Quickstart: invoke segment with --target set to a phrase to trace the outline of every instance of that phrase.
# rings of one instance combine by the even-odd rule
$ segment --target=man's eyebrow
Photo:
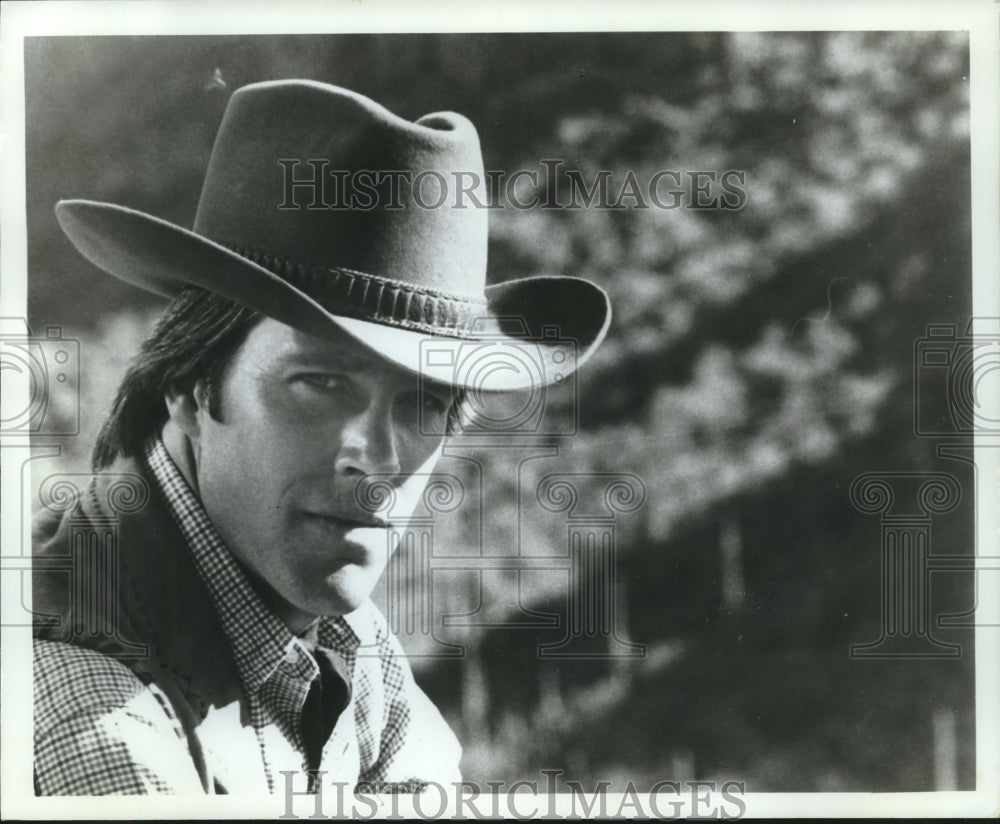
[[[370,361],[350,351],[327,351],[301,350],[286,353],[279,356],[278,360],[280,364],[285,365],[304,366],[322,368],[332,368],[349,369],[355,371],[363,369],[370,365]]]
[[[450,397],[454,400],[458,398],[461,393],[466,391],[449,383],[439,381],[420,376],[421,384],[424,390],[434,394]]]

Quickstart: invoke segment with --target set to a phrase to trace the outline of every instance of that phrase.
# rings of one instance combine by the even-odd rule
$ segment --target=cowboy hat
[[[605,335],[611,316],[607,296],[597,285],[576,277],[535,277],[486,286],[487,213],[482,159],[476,128],[462,115],[442,111],[409,123],[363,95],[319,82],[294,80],[259,83],[239,88],[230,99],[214,145],[192,231],[121,205],[82,200],[60,200],[55,210],[62,229],[85,258],[120,279],[170,298],[189,285],[215,292],[301,330],[321,336],[335,325],[384,357],[416,373],[462,387],[492,390],[523,389],[559,381],[591,355]]]

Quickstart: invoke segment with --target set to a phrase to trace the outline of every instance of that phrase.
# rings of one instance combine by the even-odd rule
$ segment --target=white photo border
[[[2,135],[0,245],[0,317],[27,317],[27,234],[25,206],[25,131],[24,38],[31,36],[249,34],[335,34],[381,32],[650,31],[964,30],[969,33],[971,101],[973,310],[976,317],[1000,317],[1000,205],[1000,51],[997,46],[1000,5],[990,0],[948,2],[823,3],[817,2],[742,2],[658,3],[633,1],[611,5],[579,0],[533,4],[515,1],[496,5],[454,2],[381,3],[376,0],[266,3],[104,2],[5,2],[2,7],[0,92]],[[893,793],[754,793],[748,787],[746,817],[997,816],[1000,807],[1000,590],[982,587],[977,615],[976,648],[976,791],[961,792]],[[29,627],[4,627],[2,634],[3,677],[0,796],[4,818],[256,818],[269,809],[278,818],[285,809],[280,797],[130,798],[37,798],[32,793],[32,720],[29,695],[16,684],[31,667]],[[997,494],[1000,465],[997,452],[977,437],[977,540],[980,547],[1000,546]],[[4,510],[19,503],[20,465],[11,449],[1,449]],[[27,512],[2,520],[3,555],[18,554],[27,538]],[[570,811],[569,797],[539,797],[538,810],[562,815]],[[20,575],[4,569],[3,594],[18,597]],[[4,408],[20,408],[17,384],[3,385]],[[312,799],[296,798],[293,812],[307,818],[314,812]],[[395,799],[400,815],[415,815],[412,799]],[[1,601],[5,616],[16,606],[8,596]],[[608,796],[608,808],[617,809],[622,796]]]

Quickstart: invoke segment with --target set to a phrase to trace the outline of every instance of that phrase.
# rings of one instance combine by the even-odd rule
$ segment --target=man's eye
[[[421,385],[419,392],[421,405],[425,414],[433,412],[442,416],[447,415],[455,399],[453,392],[450,387],[432,382],[426,382]]]
[[[327,392],[341,391],[346,388],[346,382],[343,376],[335,374],[321,373],[309,373],[297,376],[298,380],[312,388]]]
[[[423,410],[425,414],[431,414],[437,416],[443,416],[448,411],[448,405],[442,398],[425,391],[422,395],[422,400]]]

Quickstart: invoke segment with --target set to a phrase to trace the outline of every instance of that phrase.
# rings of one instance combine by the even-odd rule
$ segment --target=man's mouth
[[[305,511],[304,515],[308,518],[332,526],[347,530],[365,528],[374,528],[383,529],[387,526],[386,522],[373,517],[352,515],[348,516],[333,513],[315,512]]]

